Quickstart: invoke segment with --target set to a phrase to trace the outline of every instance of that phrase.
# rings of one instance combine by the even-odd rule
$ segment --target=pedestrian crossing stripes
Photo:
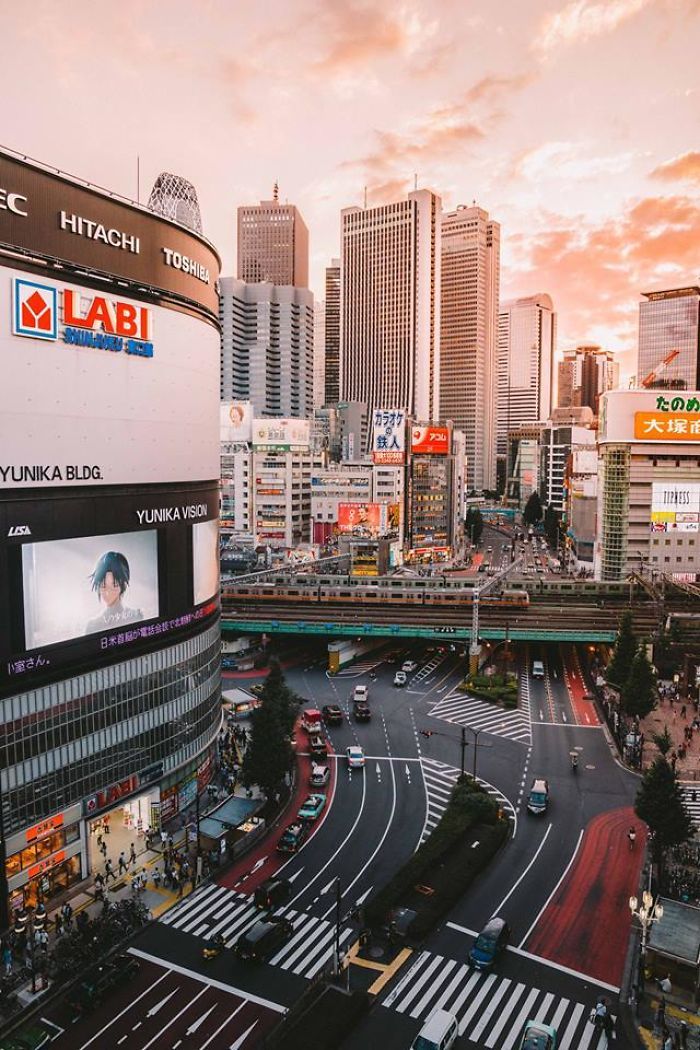
[[[382,1006],[422,1022],[437,1009],[444,1009],[455,1015],[458,1021],[460,1037],[465,1037],[469,1045],[491,1050],[514,1050],[526,1023],[531,1020],[541,1021],[552,1026],[558,1033],[557,1050],[605,1050],[608,1045],[607,1036],[592,1025],[590,1019],[591,1004],[586,1005],[493,973],[485,974],[457,961],[424,950],[397,985],[382,1002]]]
[[[208,941],[220,934],[228,948],[265,913],[254,906],[252,898],[212,883],[185,899],[160,918],[161,922],[173,928]],[[294,928],[292,936],[279,952],[269,959],[268,963],[309,979],[313,978],[334,960],[336,924],[289,908],[280,908],[274,913],[290,920]],[[340,948],[346,947],[354,932],[350,926],[340,930]]]
[[[421,843],[426,840],[439,821],[447,805],[450,795],[461,772],[459,769],[434,760],[422,757],[421,762],[427,796],[427,809],[426,818],[421,839]],[[517,819],[514,807],[510,801],[497,789],[481,779],[477,778],[482,787],[493,797],[497,800],[507,814],[517,827]]]
[[[374,670],[382,661],[381,655],[375,653],[364,660],[354,662],[344,669],[340,669],[332,675],[333,680],[345,678],[357,678]],[[326,672],[326,676],[329,677],[329,672]]]
[[[433,717],[452,723],[468,726],[482,730],[487,733],[531,745],[531,724],[529,702],[517,710],[510,711],[485,701],[472,697],[460,692],[455,692],[437,702],[429,713]]]
[[[695,827],[700,827],[700,785],[681,785],[681,790],[683,801],[690,814]]]
[[[445,654],[438,654],[433,657],[417,672],[412,677],[408,686],[419,684],[431,675],[445,659]]]

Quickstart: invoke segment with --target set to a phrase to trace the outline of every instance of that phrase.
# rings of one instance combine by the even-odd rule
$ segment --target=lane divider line
[[[497,915],[500,910],[508,900],[528,873],[536,861],[545,844],[548,837],[552,829],[553,825],[550,823],[535,853],[530,862],[506,895],[496,908],[492,914],[492,918]]]
[[[585,830],[581,828],[577,842],[571,857],[567,865],[552,891],[540,910],[527,932],[520,943],[519,948],[522,949],[528,938],[529,938],[544,912],[557,892],[560,886],[567,875],[573,864],[579,849]]]

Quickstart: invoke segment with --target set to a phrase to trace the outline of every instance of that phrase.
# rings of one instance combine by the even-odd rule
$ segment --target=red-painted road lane
[[[561,646],[565,680],[571,701],[571,706],[578,725],[593,726],[601,725],[593,700],[584,700],[585,696],[589,695],[582,677],[579,663],[574,649],[570,646]]]
[[[644,830],[630,808],[612,810],[595,818],[587,826],[573,866],[544,912],[524,947],[527,951],[616,987],[620,986],[627,948],[630,928],[629,897],[637,893],[644,850]],[[637,828],[636,849],[630,851],[626,833],[632,824]]]
[[[284,819],[247,855],[216,879],[218,884],[245,893],[253,893],[258,886],[273,875],[290,859],[290,855],[276,852],[276,846],[285,829],[296,820],[297,813],[308,794],[314,790],[309,784],[311,761],[308,755],[297,752],[297,776],[295,793],[287,809]],[[337,777],[337,757],[329,752],[330,779],[325,789],[327,803],[321,815],[314,824],[306,843],[316,834],[329,812],[333,802]],[[303,751],[308,741],[307,733],[297,723],[295,737],[299,751]]]
[[[175,1050],[253,1050],[281,1018],[285,1008],[180,967],[175,967],[145,954],[132,950],[140,959],[141,966],[138,975],[108,997],[104,1004],[72,1025],[58,1015],[57,1023],[62,1022],[66,1030],[53,1044],[60,1050]]]

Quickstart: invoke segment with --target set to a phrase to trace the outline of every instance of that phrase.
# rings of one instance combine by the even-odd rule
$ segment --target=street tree
[[[685,807],[675,772],[664,756],[659,756],[644,775],[635,800],[635,811],[638,817],[646,823],[653,834],[651,845],[653,858],[662,870],[669,850],[682,844],[693,836],[693,823],[689,812]]]
[[[550,545],[554,547],[558,546],[559,538],[560,519],[555,509],[549,504],[544,513],[544,518],[543,525],[545,533],[549,541]]]
[[[645,646],[641,643],[633,659],[628,676],[621,693],[621,704],[623,709],[629,716],[643,718],[650,714],[656,705],[655,679],[653,670],[646,654]]]
[[[637,649],[637,640],[633,632],[631,611],[627,610],[623,613],[619,627],[612,658],[606,670],[605,675],[608,683],[621,690],[624,686],[629,676],[631,668]]]
[[[292,767],[294,754],[291,742],[291,735],[295,721],[294,695],[285,682],[279,665],[276,661],[271,663],[271,667],[260,696],[261,704],[253,711],[251,738],[244,757],[243,770],[243,781],[249,787],[256,783],[268,798],[274,797],[280,789],[285,777]]]
[[[465,533],[469,536],[472,543],[478,544],[481,538],[483,532],[484,524],[483,517],[480,510],[475,507],[470,507],[465,517]]]
[[[658,749],[661,755],[666,756],[670,750],[673,742],[667,726],[664,726],[664,732],[655,734],[652,737],[653,742]]]
[[[533,491],[528,500],[523,511],[523,523],[526,525],[535,525],[542,521],[543,515],[543,510],[541,501],[538,493]]]

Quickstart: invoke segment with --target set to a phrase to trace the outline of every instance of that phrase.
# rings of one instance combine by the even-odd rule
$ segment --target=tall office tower
[[[325,400],[325,355],[326,351],[325,340],[325,302],[321,300],[314,303],[314,353],[313,376],[313,410],[323,407]]]
[[[330,266],[326,268],[325,287],[325,395],[324,405],[338,404],[340,398],[339,374],[340,370],[340,259],[332,259]]]
[[[285,416],[295,418],[310,418],[313,410],[314,316],[314,294],[308,290],[289,286],[279,287],[268,283],[250,284],[231,278],[222,278],[220,282],[221,357],[220,380],[220,397],[222,401],[252,401],[255,417]]]
[[[490,220],[487,212],[481,208],[461,206],[454,211],[442,215],[442,271],[439,392],[441,417],[452,420],[455,427],[465,433],[469,486],[477,490],[496,488],[496,366],[498,311],[500,283],[500,224]]]
[[[563,408],[587,406],[597,415],[599,400],[602,394],[610,390],[616,389],[619,384],[619,365],[611,351],[604,350],[596,345],[579,345],[575,349],[566,351],[558,366],[558,406]]]
[[[166,172],[161,172],[155,182],[148,200],[148,208],[153,212],[161,216],[175,221],[191,229],[197,233],[202,234],[202,225],[199,205],[195,187],[183,177]]]
[[[364,209],[353,207],[342,211],[342,240],[340,318],[340,400],[367,402],[370,417],[375,408],[399,408],[418,418],[431,421],[439,419],[440,301],[440,198],[429,190],[418,190],[397,203]]]
[[[646,301],[639,304],[639,334],[637,380],[638,387],[647,379],[646,387],[654,388],[687,389],[694,390],[700,388],[700,287],[695,286],[643,294]],[[669,354],[676,350],[680,352],[666,366],[664,363]]]
[[[553,363],[556,346],[556,316],[550,295],[541,293],[533,296],[506,301],[501,304],[498,321],[497,422],[497,455],[503,466],[502,475],[505,480],[509,430],[520,425],[547,419],[552,406]]]
[[[309,241],[307,228],[296,205],[280,204],[278,197],[278,187],[275,183],[273,201],[263,201],[258,205],[238,207],[237,279],[250,283],[267,282],[279,286],[289,285],[301,288],[308,288]]]

